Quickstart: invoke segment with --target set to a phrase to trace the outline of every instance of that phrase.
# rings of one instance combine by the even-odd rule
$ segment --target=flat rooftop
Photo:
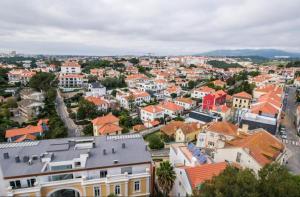
[[[112,167],[115,165],[131,165],[141,163],[147,163],[152,161],[151,156],[142,137],[138,134],[130,134],[126,135],[107,136],[66,138],[16,143],[4,143],[0,144],[0,165],[4,177],[23,176],[35,174],[42,174],[45,163],[41,161],[42,157],[46,157],[53,154],[51,162],[71,161],[75,158],[79,158],[81,154],[90,154],[86,162],[85,169],[93,168]],[[23,161],[24,157],[29,157],[32,162],[30,165],[28,161]],[[19,156],[21,162],[16,162],[16,156]],[[105,148],[106,154],[102,153]],[[113,154],[112,148],[115,150]],[[117,163],[113,162],[116,160],[118,161]],[[125,143],[125,148],[123,147]]]

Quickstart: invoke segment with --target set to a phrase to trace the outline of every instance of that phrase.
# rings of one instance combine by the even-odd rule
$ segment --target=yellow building
[[[0,161],[1,169],[1,176],[2,188],[0,185],[0,194],[7,196],[28,196],[32,197],[39,196],[53,197],[60,196],[76,197],[87,196],[105,196],[112,194],[123,196],[150,196],[153,184],[153,170],[151,156],[147,149],[142,137],[136,133],[132,135],[102,136],[88,138],[84,137],[37,141],[32,142],[10,143],[0,145],[0,151],[3,156]]]
[[[234,94],[233,97],[233,103],[232,107],[238,109],[246,108],[250,108],[251,100],[252,100],[252,96],[246,92],[239,92],[241,93]]]

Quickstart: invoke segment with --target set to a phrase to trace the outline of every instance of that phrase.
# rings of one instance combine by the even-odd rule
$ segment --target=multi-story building
[[[205,110],[211,110],[214,106],[218,106],[224,104],[226,101],[226,97],[227,93],[222,90],[219,90],[212,94],[209,94],[203,97],[202,104],[202,109]]]
[[[150,94],[146,92],[142,91],[130,90],[130,92],[126,92],[122,91],[117,92],[116,97],[116,98],[119,102],[121,107],[128,109],[131,109],[135,107],[136,106],[138,106],[145,102],[150,102],[151,98]]]
[[[86,80],[85,75],[81,74],[81,67],[77,62],[73,61],[67,61],[61,66],[61,70],[59,78],[59,84],[60,88],[68,90],[76,89],[84,87],[87,83],[87,78]]]
[[[34,91],[33,89],[29,88],[25,88],[20,91],[20,95],[21,99],[30,99],[35,100],[41,102],[43,102],[45,98],[44,94],[43,93],[43,92]]]
[[[151,121],[165,117],[164,116],[164,110],[161,108],[157,106],[153,105],[148,105],[150,106],[147,106],[141,109],[140,113],[140,117],[142,121],[146,122],[147,121]]]
[[[23,100],[22,100],[17,103],[18,105],[19,114],[28,120],[32,119],[33,118],[38,116],[41,112],[44,107],[45,104],[42,102],[35,100],[29,99],[25,99]]]
[[[203,99],[203,97],[209,94],[211,94],[215,92],[215,90],[214,89],[207,86],[203,86],[201,87],[200,87],[196,89],[194,89],[191,95],[192,98],[196,98]]]
[[[186,110],[190,110],[196,107],[196,101],[195,101],[190,98],[179,97],[181,98],[176,98],[175,100],[175,104],[176,104],[182,107]]]
[[[99,97],[106,95],[106,87],[101,84],[98,82],[94,82],[89,84],[88,85],[88,91],[85,93],[87,97],[88,96]]]
[[[111,114],[107,114],[109,115],[98,117],[96,118],[91,121],[93,125],[93,132],[94,136],[105,135],[116,135],[121,134],[122,129],[119,125],[119,118],[118,118]]]
[[[31,71],[23,69],[14,69],[10,71],[9,70],[8,75],[9,83],[18,83],[18,82],[24,85],[26,85],[29,81],[36,73],[36,72]]]
[[[251,100],[252,100],[252,96],[246,92],[240,92],[233,95],[233,105],[232,103],[233,108],[240,108],[238,109],[245,108],[250,108]]]
[[[132,135],[106,136],[93,137],[65,138],[30,142],[12,143],[0,144],[0,153],[2,156],[0,163],[1,168],[0,179],[1,183],[0,190],[1,195],[6,196],[30,196],[34,197],[39,196],[74,196],[78,197],[85,196],[93,196],[98,197],[113,194],[119,196],[148,196],[152,193],[153,181],[153,168],[151,156],[147,149],[143,139],[140,135],[136,134]]]

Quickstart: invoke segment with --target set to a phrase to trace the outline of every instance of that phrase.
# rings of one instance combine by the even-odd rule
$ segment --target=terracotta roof
[[[81,66],[77,63],[79,62],[73,61],[67,61],[63,63],[62,66],[65,67],[79,67]]]
[[[237,132],[238,126],[235,125],[229,122],[225,121],[219,121],[217,122],[213,122],[209,123],[209,125],[207,129],[209,131],[218,133],[226,135],[236,136],[237,134]]]
[[[282,87],[276,86],[278,85],[271,84],[269,85],[268,85],[256,88],[255,91],[257,91],[267,93],[272,92],[272,91],[276,93],[277,94],[282,94],[283,90]]]
[[[28,140],[32,141],[36,140],[36,136],[30,134],[26,134],[22,136],[13,142],[22,142],[26,140]]]
[[[221,86],[221,87],[227,84],[226,83],[226,82],[220,80],[216,80],[212,82],[213,84],[217,86]]]
[[[259,113],[261,112],[266,114],[270,114],[274,115],[279,113],[279,109],[277,108],[273,105],[267,102],[262,102],[264,103],[260,103],[256,105],[252,105],[251,109],[250,109],[252,113],[260,114]]]
[[[142,124],[137,125],[133,126],[133,130],[139,132],[144,130],[147,128]]]
[[[100,117],[98,117],[92,120],[93,125],[106,125],[104,124],[119,122],[119,118],[118,118],[115,116],[111,114],[108,114],[108,115]]]
[[[105,125],[98,129],[98,132],[103,135],[105,134],[114,133],[118,131],[122,131],[122,128],[117,125],[109,123],[105,124]]]
[[[183,121],[171,121],[170,123],[162,127],[160,130],[167,135],[172,136],[170,135],[174,135],[177,129],[181,127],[184,123]]]
[[[185,169],[186,173],[187,173],[188,179],[192,188],[194,188],[200,184],[201,184],[207,180],[211,180],[214,176],[218,176],[219,174],[225,170],[228,165],[226,162],[222,162],[218,163],[206,164],[194,167],[190,167]]]
[[[190,104],[190,105],[193,104],[194,101],[190,98],[186,98],[182,97],[181,98],[177,98],[176,101],[177,101]]]
[[[96,105],[97,106],[105,104],[109,104],[104,100],[102,99],[97,97],[89,96],[90,97],[85,97],[86,100]]]
[[[229,146],[233,146],[245,148],[249,149],[249,153],[259,164],[264,165],[276,160],[276,159],[284,149],[284,146],[277,138],[266,131],[262,129],[254,134],[250,134],[233,140],[228,142]]]
[[[6,138],[7,138],[23,135],[36,133],[43,132],[43,129],[41,125],[36,126],[30,125],[26,126],[28,127],[23,128],[19,128],[6,130],[5,137]]]
[[[49,119],[40,119],[37,124],[37,125],[41,125],[44,124],[48,125]]]
[[[60,75],[59,78],[83,78],[86,76],[82,74],[62,74],[64,75]]]
[[[142,74],[131,74],[133,75],[128,75],[126,78],[126,80],[131,80],[144,79],[148,79],[148,77],[146,75]]]
[[[141,109],[151,113],[156,113],[163,112],[163,109],[155,105],[151,105],[147,106]]]
[[[159,104],[159,107],[161,107],[168,110],[175,111],[183,111],[184,109],[184,108],[172,102],[165,102],[161,104]]]
[[[244,91],[237,93],[232,96],[235,97],[248,99],[252,99],[252,95],[251,95]]]
[[[207,86],[203,86],[201,87],[200,87],[196,89],[195,90],[195,91],[202,92],[211,93],[215,92],[215,89],[211,88]]]
[[[219,90],[217,91],[213,94],[217,96],[215,97],[220,97],[228,94],[226,92],[222,90]]]

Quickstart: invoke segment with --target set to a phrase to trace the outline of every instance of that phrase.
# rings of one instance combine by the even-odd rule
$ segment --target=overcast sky
[[[300,51],[300,0],[0,0],[0,50],[7,49],[13,49],[23,53],[54,54],[116,55],[133,54],[142,55],[148,53],[160,55],[192,54],[217,49],[256,48],[271,48],[284,49],[290,51]]]

